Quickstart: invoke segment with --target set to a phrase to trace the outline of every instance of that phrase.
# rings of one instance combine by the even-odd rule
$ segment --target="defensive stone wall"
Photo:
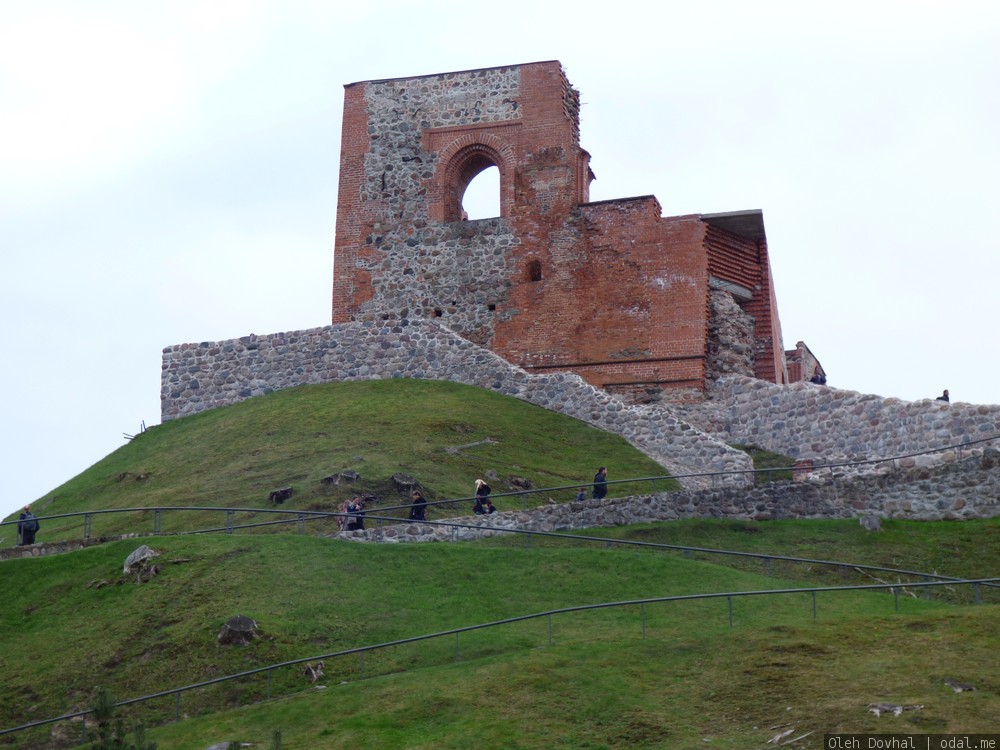
[[[978,442],[1000,435],[1000,406],[951,403],[930,399],[911,401],[866,394],[803,382],[780,386],[748,377],[732,375],[717,380],[709,398],[702,404],[677,405],[673,410],[676,415],[728,444],[754,445],[799,459],[813,458],[828,462],[843,460],[867,460],[942,450],[948,446]],[[919,459],[926,463],[946,460],[946,454]]]
[[[573,417],[623,437],[676,475],[752,469],[749,457],[682,421],[663,408],[628,404],[571,373],[530,374],[433,321],[403,319],[394,321],[347,323],[299,331],[221,341],[175,345],[164,349],[161,382],[161,418],[165,421],[301,384],[402,377],[453,381],[490,389]],[[712,480],[700,476],[681,479],[686,488],[707,486]],[[744,484],[748,477],[733,474],[718,481]]]

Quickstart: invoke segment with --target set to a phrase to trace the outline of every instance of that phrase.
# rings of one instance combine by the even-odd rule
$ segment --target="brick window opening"
[[[446,180],[445,221],[472,220],[502,216],[500,155],[491,148],[483,144],[472,144],[459,152],[451,159],[445,171]]]
[[[542,280],[542,269],[540,261],[535,259],[528,262],[526,269],[528,281],[535,282]]]

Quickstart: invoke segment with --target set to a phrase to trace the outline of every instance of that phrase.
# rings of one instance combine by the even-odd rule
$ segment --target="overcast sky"
[[[832,386],[911,400],[936,396],[948,387],[954,401],[1000,404],[997,299],[1000,265],[996,234],[1000,163],[1000,3],[951,1],[773,2],[548,3],[507,0],[499,4],[442,1],[357,3],[274,0],[130,2],[33,2],[0,4],[0,302],[4,322],[0,374],[3,438],[1,516],[38,499],[124,443],[123,435],[159,423],[160,354],[164,346],[315,327],[329,323],[343,85],[352,82],[559,59],[582,97],[581,143],[592,155],[592,201],[655,194],[667,215],[763,209],[786,349],[804,340],[822,362]]]

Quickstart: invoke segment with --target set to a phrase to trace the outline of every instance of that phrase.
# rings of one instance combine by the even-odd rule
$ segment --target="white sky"
[[[581,143],[592,155],[594,201],[654,193],[668,215],[763,209],[786,349],[803,339],[820,358],[834,387],[909,399],[932,397],[949,387],[953,401],[1000,403],[996,286],[1000,278],[996,233],[1000,165],[1000,4],[986,1],[868,0],[836,3],[776,2],[545,3],[510,0],[497,4],[456,1],[352,3],[277,0],[133,2],[35,0],[0,3],[0,308],[4,323],[0,373],[3,493],[0,516],[33,502],[124,443],[122,435],[159,422],[160,351],[167,345],[315,327],[329,322],[343,84],[352,82],[559,59],[582,97]]]

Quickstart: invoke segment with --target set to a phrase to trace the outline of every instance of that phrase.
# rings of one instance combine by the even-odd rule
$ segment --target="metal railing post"
[[[364,679],[364,651],[360,651],[359,654],[360,659],[359,674],[359,679]]]
[[[162,509],[158,509],[154,510],[153,521],[153,531],[154,535],[158,535],[161,533],[162,523]]]
[[[226,519],[225,523],[226,527],[226,534],[232,534],[234,530],[234,523],[235,511],[227,510],[226,513]]]
[[[729,626],[733,628],[733,609],[732,596],[727,596],[729,615]]]
[[[266,700],[270,700],[271,696],[271,674],[272,670],[268,670],[266,673]]]
[[[812,611],[813,619],[815,620],[817,616],[817,598],[816,591],[812,591]]]
[[[898,592],[895,586],[890,588],[893,594],[894,598],[895,611],[899,611],[898,602]]]
[[[84,538],[89,540],[91,536],[92,514],[88,513],[84,517]]]
[[[305,522],[306,518],[304,514],[300,513],[298,516],[298,533],[302,536],[305,532]]]
[[[553,643],[552,615],[548,614],[548,643],[549,647],[552,647]]]

